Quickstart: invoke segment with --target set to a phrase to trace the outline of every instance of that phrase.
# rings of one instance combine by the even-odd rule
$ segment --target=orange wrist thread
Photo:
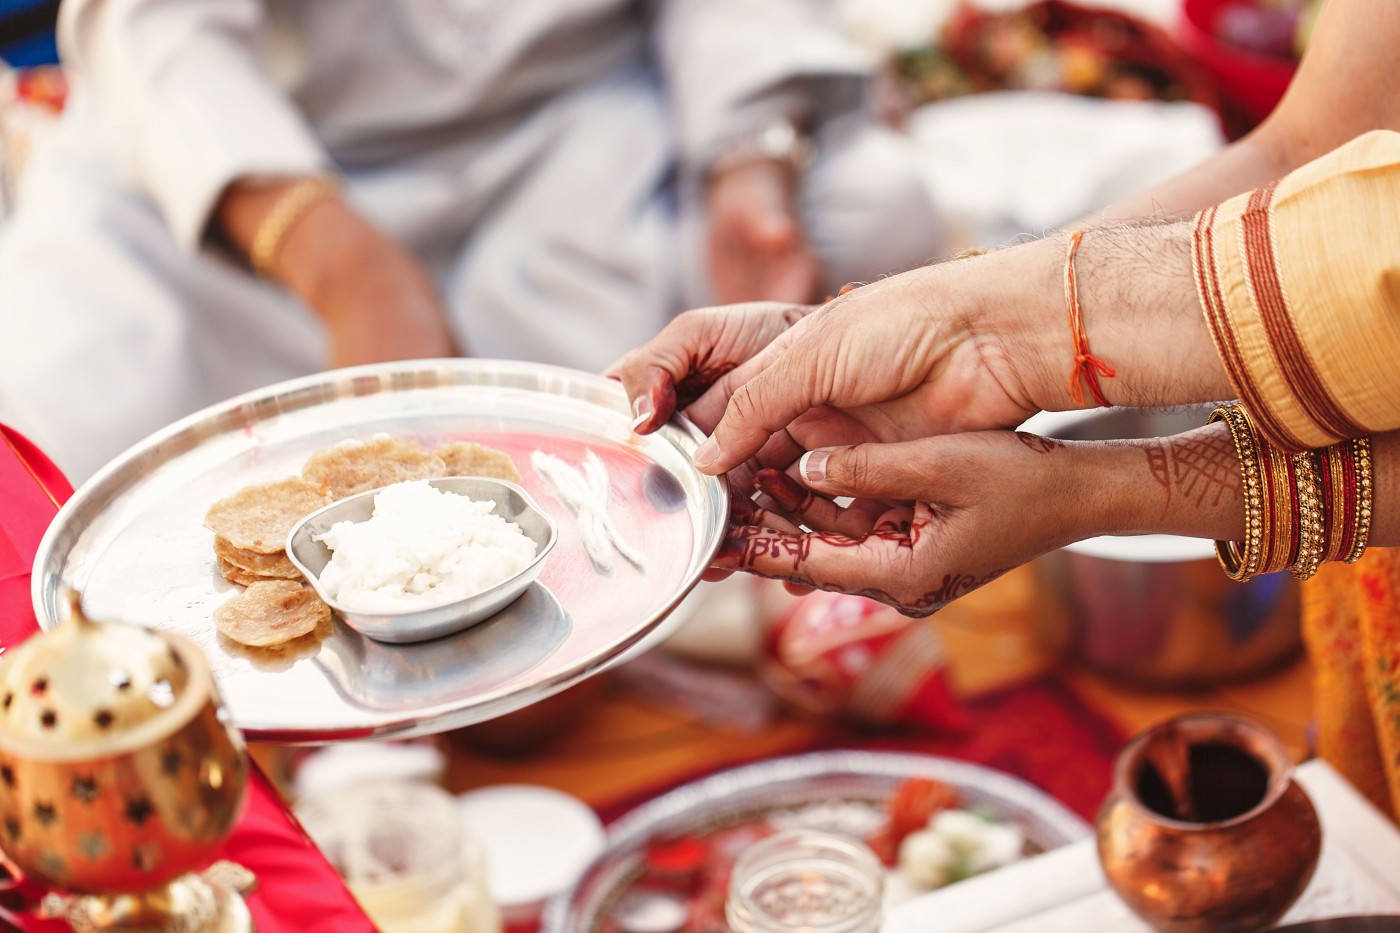
[[[1077,230],[1070,237],[1067,249],[1064,275],[1069,324],[1074,344],[1075,362],[1069,381],[1070,396],[1077,405],[1085,402],[1081,382],[1086,383],[1096,403],[1101,407],[1111,407],[1111,403],[1105,397],[1099,384],[1099,378],[1116,378],[1116,371],[1099,358],[1090,353],[1087,334],[1078,295],[1075,261],[1085,231]]]

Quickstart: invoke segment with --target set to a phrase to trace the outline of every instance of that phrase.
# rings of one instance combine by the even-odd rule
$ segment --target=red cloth
[[[1048,675],[966,702],[972,727],[957,733],[910,728],[873,733],[868,726],[852,727],[833,720],[830,731],[808,747],[793,749],[792,754],[821,750],[858,749],[929,754],[981,764],[1009,773],[1038,787],[1092,823],[1110,786],[1114,761],[1125,739],[1118,725],[1090,706],[1057,676]],[[608,824],[662,793],[716,772],[708,768],[597,808],[602,819]]]
[[[259,933],[373,933],[374,928],[319,850],[315,848],[265,776],[252,765],[244,814],[219,855],[244,865],[258,877],[259,885],[246,899]],[[13,648],[38,629],[30,598],[30,574],[33,558],[43,533],[72,489],[54,465],[23,437],[0,424],[0,647]],[[32,931],[66,929],[61,925],[7,912],[8,902],[0,899],[0,929],[17,928]]]

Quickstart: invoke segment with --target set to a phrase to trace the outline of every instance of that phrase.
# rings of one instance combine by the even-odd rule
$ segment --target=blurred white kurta
[[[706,301],[699,173],[724,142],[787,115],[815,126],[818,158],[804,178],[798,207],[831,286],[919,264],[937,252],[937,227],[909,141],[871,124],[861,108],[867,63],[838,33],[825,0],[434,0],[67,0],[59,35],[74,93],[61,128],[35,156],[0,242],[0,418],[31,434],[76,481],[152,430],[232,394],[320,369],[325,355],[321,324],[296,299],[205,242],[206,224],[223,187],[240,176],[338,171],[358,208],[425,262],[439,280],[460,339],[474,355],[538,360],[595,370],[651,336],[675,310]]]

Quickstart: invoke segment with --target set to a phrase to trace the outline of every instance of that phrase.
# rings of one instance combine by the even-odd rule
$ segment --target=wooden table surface
[[[825,723],[782,714],[760,732],[743,735],[651,703],[604,683],[558,697],[536,715],[558,729],[558,734],[510,754],[499,752],[500,744],[525,741],[538,722],[514,729],[509,722],[483,736],[470,731],[441,738],[450,759],[446,783],[453,792],[504,782],[534,783],[560,788],[598,807],[681,780],[697,772],[808,748],[830,728]],[[1301,657],[1279,669],[1245,681],[1186,692],[1136,687],[1081,670],[1063,669],[1069,683],[1093,707],[1131,734],[1160,719],[1194,709],[1228,709],[1260,719],[1279,733],[1299,760],[1307,756],[1311,700],[1311,670]],[[1035,583],[1025,567],[962,600],[932,618],[948,650],[953,681],[963,695],[975,696],[1057,667],[1038,644],[1031,627]]]

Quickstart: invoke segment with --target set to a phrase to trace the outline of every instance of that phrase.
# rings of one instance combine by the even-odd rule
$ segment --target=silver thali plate
[[[503,715],[559,691],[608,665],[655,628],[696,583],[721,542],[728,502],[720,481],[694,471],[689,458],[703,435],[679,418],[647,438],[634,436],[626,397],[619,384],[591,374],[537,364],[465,359],[378,365],[342,370],[274,385],[205,409],[153,435],[120,456],[79,489],[60,512],[38,548],[33,573],[33,600],[40,623],[47,630],[63,618],[62,589],[76,586],[93,618],[142,624],[187,635],[203,647],[233,719],[252,739],[290,743],[316,743],[366,737],[407,737],[455,728]],[[248,485],[299,473],[310,453],[349,438],[365,440],[380,432],[418,440],[429,448],[455,440],[474,440],[508,452],[524,477],[521,484],[559,525],[558,543],[538,581],[500,614],[456,635],[409,646],[369,641],[336,619],[330,632],[297,640],[277,651],[246,649],[216,633],[211,612],[239,590],[219,576],[204,515],[212,503]],[[607,467],[611,517],[626,544],[644,557],[640,567],[620,558],[602,569],[585,552],[573,514],[530,463],[536,449],[578,466],[590,450]]]
[[[606,847],[571,889],[548,902],[541,925],[542,933],[599,933],[642,872],[646,848],[651,842],[712,831],[764,818],[788,828],[822,829],[862,837],[903,780],[916,777],[934,779],[958,789],[964,807],[985,812],[1022,829],[1029,851],[1043,852],[1093,836],[1089,824],[1044,792],[1011,775],[979,765],[931,755],[858,751],[825,751],[769,760],[724,771],[682,786],[637,807],[609,827]]]

